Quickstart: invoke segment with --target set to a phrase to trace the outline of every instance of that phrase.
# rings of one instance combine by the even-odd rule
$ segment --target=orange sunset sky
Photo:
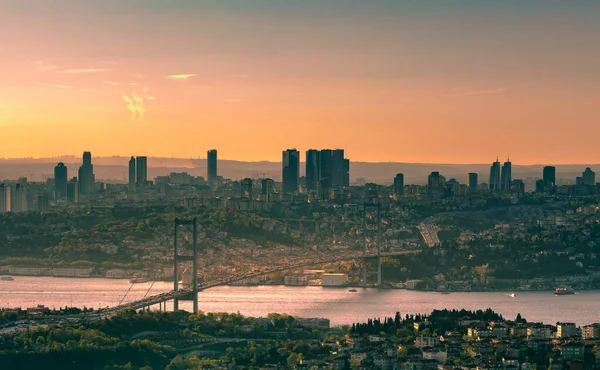
[[[19,0],[3,0],[0,7],[0,157],[47,157],[92,151],[94,156],[127,155],[205,157],[207,149],[217,148],[221,159],[280,161],[282,149],[343,147],[352,161],[479,163],[510,157],[516,163],[600,163],[600,0],[437,0],[227,0],[40,0],[33,3]]]

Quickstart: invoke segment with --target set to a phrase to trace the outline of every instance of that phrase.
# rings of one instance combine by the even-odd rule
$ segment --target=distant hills
[[[449,164],[373,162],[351,162],[350,171],[351,183],[362,177],[368,181],[383,184],[391,184],[396,173],[404,173],[406,184],[426,184],[428,175],[433,171],[438,171],[448,179],[455,178],[462,183],[466,183],[468,172],[478,172],[480,182],[486,182],[489,177],[490,164]],[[0,180],[26,177],[33,181],[38,181],[48,177],[53,177],[53,168],[59,162],[64,162],[68,168],[70,178],[76,175],[82,158],[74,156],[44,158],[0,159]],[[220,176],[233,179],[269,177],[275,180],[281,180],[281,163],[264,161],[258,162],[250,162],[227,160],[218,160],[218,171]],[[157,176],[167,175],[171,172],[186,172],[194,176],[206,176],[206,159],[195,159],[148,157],[148,175],[150,180]],[[93,157],[95,177],[101,181],[127,182],[129,157],[118,157]],[[600,164],[588,165],[573,165],[557,165],[557,177],[567,183],[574,183],[576,177],[580,175],[587,166],[596,172],[600,172]],[[543,165],[520,165],[513,163],[513,179],[541,178]],[[301,176],[304,176],[304,164],[301,164]]]

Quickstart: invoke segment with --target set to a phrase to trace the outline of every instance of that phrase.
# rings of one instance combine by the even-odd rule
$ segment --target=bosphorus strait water
[[[569,296],[556,296],[551,292],[517,292],[514,298],[504,292],[482,292],[442,294],[435,292],[424,292],[389,289],[367,289],[357,288],[355,293],[345,288],[266,286],[243,287],[237,286],[226,286],[209,289],[199,294],[199,309],[205,312],[238,312],[248,316],[263,317],[272,312],[283,313],[301,317],[329,318],[333,326],[365,321],[369,318],[391,316],[398,310],[403,314],[428,313],[435,309],[468,309],[472,310],[491,308],[508,319],[514,319],[519,312],[527,320],[554,324],[559,321],[574,322],[580,326],[600,321],[600,311],[597,306],[600,301],[600,291],[585,291]],[[131,285],[128,280],[60,278],[46,277],[24,277],[16,276],[14,281],[0,281],[0,307],[30,307],[37,304],[57,308],[67,306],[95,308],[117,305]],[[152,295],[172,290],[172,283],[156,282],[149,291],[152,283],[148,282],[134,285],[122,302],[126,302],[143,298],[145,294]],[[192,302],[181,302],[180,308],[191,311]],[[172,307],[172,301],[166,307]]]

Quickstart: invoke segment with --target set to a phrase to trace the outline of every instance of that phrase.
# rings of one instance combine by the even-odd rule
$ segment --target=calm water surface
[[[333,325],[349,324],[377,317],[393,316],[397,310],[403,313],[428,313],[435,309],[480,309],[491,308],[511,320],[519,313],[528,320],[554,324],[558,321],[570,321],[582,325],[600,321],[600,291],[588,291],[569,296],[555,296],[550,292],[518,292],[514,299],[506,293],[495,292],[485,293],[453,293],[445,295],[440,293],[399,290],[359,289],[354,293],[342,288],[266,286],[248,287],[226,287],[213,288],[200,293],[199,309],[206,312],[239,312],[248,316],[263,317],[272,312],[285,313],[302,317],[321,317],[330,319]],[[54,278],[50,277],[14,277],[15,281],[0,281],[0,307],[27,307],[37,304],[58,308],[63,306],[88,307],[96,308],[116,305],[122,299],[131,285],[127,280]],[[172,290],[172,283],[158,282],[151,287],[151,282],[134,285],[125,298],[124,302],[143,298],[145,294],[152,295]],[[191,302],[182,302],[179,307],[191,311]]]

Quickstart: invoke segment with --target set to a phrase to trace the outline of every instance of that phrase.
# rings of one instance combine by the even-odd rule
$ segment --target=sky
[[[598,140],[600,136],[600,0],[588,0],[168,0],[39,0],[34,3],[18,0],[0,1],[0,157],[46,157],[77,154],[89,149],[95,156],[134,155],[205,158],[207,149],[217,148],[221,159],[280,161],[282,149],[344,148],[350,160],[373,162],[481,163],[509,157],[516,164],[600,163]]]

